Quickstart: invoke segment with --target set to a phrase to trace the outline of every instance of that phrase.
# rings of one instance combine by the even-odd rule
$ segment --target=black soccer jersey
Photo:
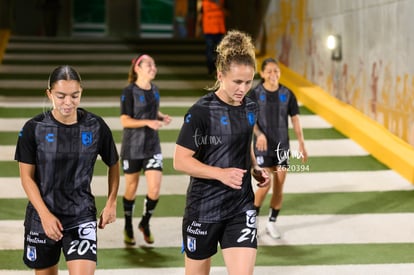
[[[299,114],[299,107],[295,95],[287,88],[282,85],[279,85],[279,89],[275,92],[269,92],[264,88],[262,83],[259,83],[248,95],[252,100],[258,103],[259,109],[259,113],[257,121],[257,124],[260,129],[266,136],[268,148],[267,152],[257,151],[255,145],[256,139],[254,139],[254,146],[256,155],[275,157],[277,156],[277,152],[281,150],[289,150],[288,119],[289,116],[293,116]]]
[[[110,130],[103,119],[82,109],[78,108],[77,113],[78,123],[71,125],[64,125],[54,119],[50,111],[43,113],[28,121],[20,132],[16,148],[15,159],[20,162],[35,165],[35,180],[44,201],[50,211],[59,218],[64,228],[76,226],[84,222],[96,220],[97,213],[93,194],[90,186],[94,169],[94,165],[98,155],[100,155],[105,164],[109,166],[116,164],[119,158],[115,144]],[[25,224],[34,221],[40,221],[39,216],[29,201],[27,208]]]
[[[183,125],[177,140],[177,144],[194,151],[194,157],[207,165],[224,168],[234,167],[248,170],[243,179],[242,190],[235,190],[216,180],[212,180],[190,177],[190,184],[187,191],[186,211],[185,216],[191,218],[195,218],[203,222],[217,222],[229,218],[253,208],[254,194],[252,190],[250,170],[251,164],[250,149],[253,127],[256,122],[257,110],[257,104],[246,98],[242,106],[231,106],[223,102],[213,93],[209,93],[193,105],[185,116]]]
[[[158,89],[154,84],[151,84],[151,90],[143,90],[133,83],[132,83],[123,90],[121,98],[121,114],[129,115],[131,118],[140,119],[145,119],[154,120],[158,119],[158,114],[160,101],[160,97]],[[154,130],[149,127],[142,127],[140,128],[124,128],[121,150],[121,157],[124,159],[145,159],[161,153],[160,141],[158,131]]]

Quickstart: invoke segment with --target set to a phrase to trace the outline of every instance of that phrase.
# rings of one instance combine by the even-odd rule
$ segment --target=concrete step
[[[0,131],[20,131],[24,124],[29,118],[0,118]],[[315,115],[307,115],[301,117],[301,124],[303,128],[331,128],[331,126],[324,120],[320,117]],[[180,129],[182,125],[183,121],[184,113],[183,116],[172,116],[172,120],[170,124],[162,127],[162,129]],[[122,130],[122,126],[120,123],[120,117],[104,117],[105,122],[107,123],[112,130]]]

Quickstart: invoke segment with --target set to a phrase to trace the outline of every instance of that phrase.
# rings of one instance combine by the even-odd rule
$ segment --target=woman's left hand
[[[164,123],[164,125],[169,125],[172,120],[172,118],[168,115],[164,115],[163,119],[162,119]]]
[[[102,211],[100,217],[98,226],[100,229],[104,229],[106,225],[112,223],[116,221],[116,206],[115,208],[106,206]]]
[[[257,184],[258,187],[265,187],[269,185],[270,183],[270,178],[267,171],[264,169],[257,166],[258,167],[254,167],[251,172],[252,175],[258,183]]]

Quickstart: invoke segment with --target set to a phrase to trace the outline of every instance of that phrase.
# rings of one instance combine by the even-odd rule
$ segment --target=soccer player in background
[[[249,93],[248,97],[258,103],[259,109],[258,120],[254,130],[255,137],[253,146],[256,158],[255,161],[260,167],[265,168],[269,175],[272,175],[272,184],[264,188],[259,188],[255,193],[255,206],[258,214],[266,195],[272,185],[273,191],[270,203],[270,208],[268,221],[266,225],[266,230],[272,238],[278,239],[282,236],[276,225],[276,221],[282,205],[283,193],[283,187],[289,167],[290,148],[288,130],[288,117],[290,116],[294,131],[299,144],[299,152],[295,155],[301,158],[304,163],[307,159],[307,153],[305,146],[304,139],[299,117],[299,107],[295,95],[287,88],[279,83],[280,75],[280,69],[276,60],[272,58],[266,58],[262,64],[260,74],[262,81]]]
[[[155,209],[159,199],[162,176],[163,160],[158,132],[158,129],[164,125],[168,125],[171,121],[171,117],[159,111],[160,97],[158,87],[151,81],[156,77],[157,69],[154,59],[150,56],[146,54],[141,54],[133,59],[130,67],[128,81],[130,84],[123,89],[120,102],[121,110],[120,120],[123,127],[123,133],[121,149],[122,166],[125,178],[125,191],[123,199],[123,205],[125,218],[124,235],[124,242],[129,245],[134,245],[136,242],[134,237],[133,224],[133,217],[136,195],[141,171],[144,171],[147,183],[147,193],[144,203],[144,209],[142,217],[137,228],[143,233],[144,241],[151,244],[155,241],[153,235],[150,229],[150,219]]]

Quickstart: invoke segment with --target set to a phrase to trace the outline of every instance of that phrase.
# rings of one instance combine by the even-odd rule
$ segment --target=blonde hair
[[[249,35],[243,32],[236,30],[231,30],[225,35],[217,47],[216,51],[217,51],[216,65],[217,71],[226,74],[230,69],[231,64],[235,63],[234,64],[251,66],[254,70],[256,72],[255,48],[253,44],[252,39]],[[217,81],[214,86],[208,90],[215,90],[219,88],[219,84]]]

